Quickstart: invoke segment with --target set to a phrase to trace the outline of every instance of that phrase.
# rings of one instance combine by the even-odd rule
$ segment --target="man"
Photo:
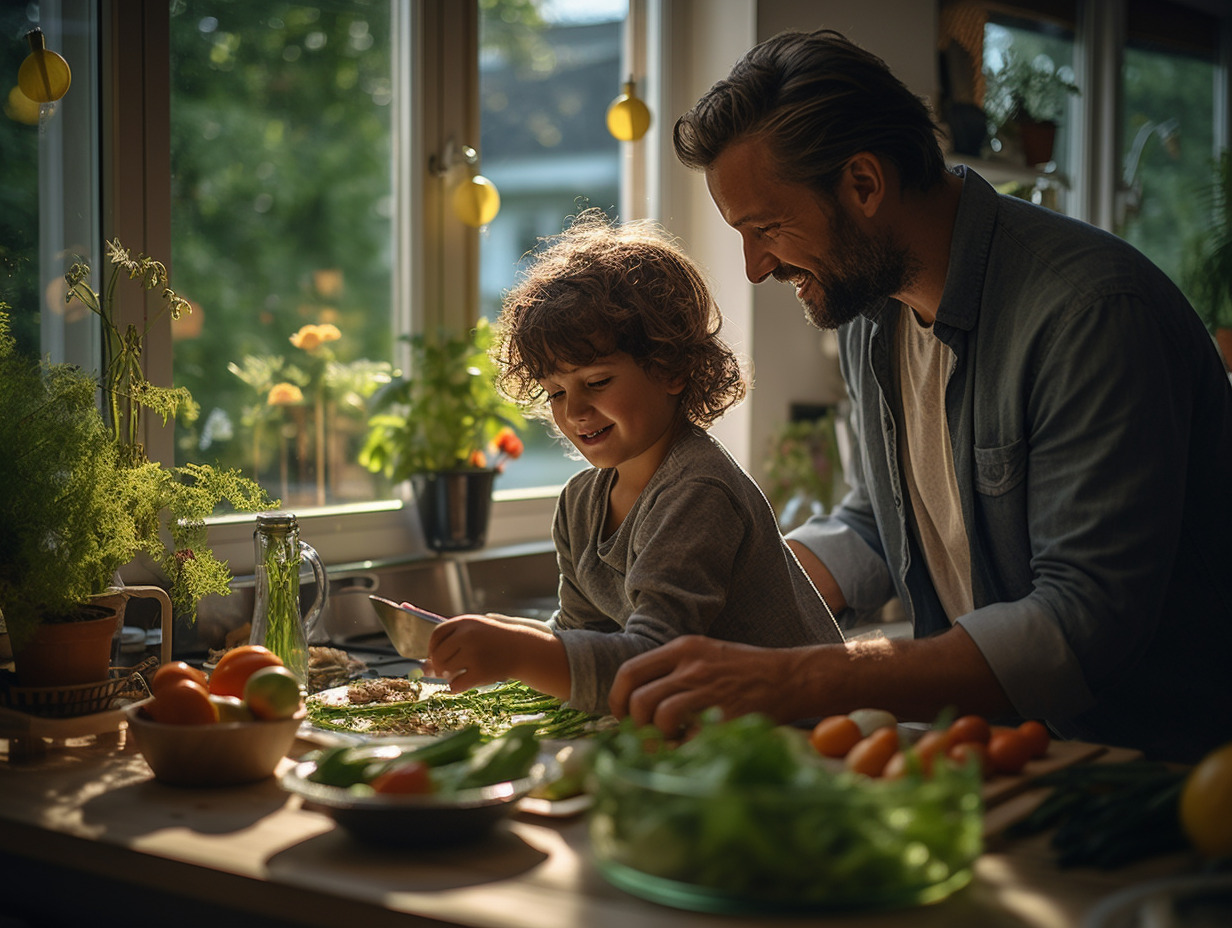
[[[684,165],[703,171],[719,214],[740,233],[749,280],[775,279],[793,284],[810,323],[839,332],[841,367],[851,396],[856,450],[847,479],[853,490],[835,511],[792,532],[789,542],[832,607],[856,621],[898,594],[914,624],[915,638],[768,651],[691,636],[626,662],[612,689],[611,710],[672,732],[709,705],[730,715],[759,710],[785,722],[876,705],[907,719],[931,721],[940,710],[1046,719],[1057,735],[1134,746],[1167,757],[1189,759],[1232,736],[1232,390],[1211,341],[1182,295],[1151,263],[1119,238],[997,192],[971,170],[946,171],[929,111],[875,58],[832,31],[781,34],[752,50],[675,125],[675,148]]]

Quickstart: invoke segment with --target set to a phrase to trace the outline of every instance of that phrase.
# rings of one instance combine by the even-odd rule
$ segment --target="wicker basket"
[[[144,698],[150,694],[144,674],[159,666],[158,658],[151,655],[134,667],[111,667],[108,680],[71,686],[43,687],[22,687],[14,684],[15,676],[7,672],[0,675],[0,706],[46,718],[70,718],[102,712],[115,708],[121,700],[132,701]]]

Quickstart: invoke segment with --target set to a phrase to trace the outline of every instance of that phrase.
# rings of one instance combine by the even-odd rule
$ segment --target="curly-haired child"
[[[734,352],[718,337],[722,319],[697,266],[650,223],[610,224],[598,210],[587,210],[540,252],[504,301],[494,349],[501,388],[533,415],[551,422],[592,466],[571,478],[558,499],[553,534],[560,570],[560,609],[548,623],[473,614],[449,619],[433,631],[429,670],[450,680],[454,691],[513,677],[576,708],[604,714],[613,678],[622,662],[680,635],[696,634],[777,648],[843,640],[834,618],[783,539],[773,512],[757,484],[705,429],[745,396],[746,385]]]

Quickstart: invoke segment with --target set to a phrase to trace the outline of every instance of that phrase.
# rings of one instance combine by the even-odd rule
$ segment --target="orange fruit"
[[[151,678],[150,689],[152,693],[156,693],[159,687],[176,680],[188,680],[206,686],[208,678],[204,671],[193,667],[184,661],[171,661],[160,666]]]
[[[204,686],[191,680],[180,679],[165,682],[145,707],[145,711],[153,721],[168,724],[200,725],[216,723],[219,717],[217,707],[211,702],[209,694]]]
[[[810,736],[810,741],[814,749],[823,756],[834,758],[842,758],[862,739],[863,735],[858,724],[846,715],[834,715],[823,719],[816,724]]]
[[[246,645],[229,650],[219,660],[209,678],[208,690],[210,694],[242,697],[245,683],[254,672],[264,667],[282,666],[283,662],[276,654],[260,645]]]
[[[243,700],[255,718],[266,720],[286,719],[295,714],[302,702],[299,681],[296,675],[283,666],[276,665],[259,668],[248,677],[243,690]]]

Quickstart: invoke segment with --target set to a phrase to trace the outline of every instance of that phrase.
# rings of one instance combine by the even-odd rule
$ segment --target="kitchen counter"
[[[32,925],[252,925],[390,926],[451,925],[484,928],[700,928],[817,923],[820,917],[733,918],[680,911],[640,900],[606,884],[590,860],[584,818],[555,819],[519,814],[477,844],[435,849],[432,834],[423,835],[423,851],[384,850],[356,843],[324,813],[309,809],[272,779],[247,786],[213,790],[173,788],[154,781],[143,759],[118,731],[20,763],[0,756],[0,915],[18,916]],[[1111,892],[1154,878],[1197,872],[1198,860],[1184,854],[1161,858],[1109,872],[1081,869],[1058,871],[1044,838],[1008,842],[993,834],[970,885],[938,904],[899,911],[824,916],[827,926],[954,928],[1057,928],[1080,925],[1092,906]],[[1015,808],[1035,800],[1025,792],[989,811],[988,830],[997,832]],[[291,753],[297,755],[313,746],[301,740]],[[1115,750],[1101,760],[1118,760]]]

